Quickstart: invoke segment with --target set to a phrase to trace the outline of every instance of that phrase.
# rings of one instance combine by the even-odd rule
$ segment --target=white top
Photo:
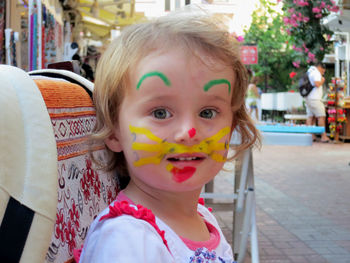
[[[160,230],[165,231],[165,238],[167,242],[168,249],[158,231],[148,222],[130,215],[123,214],[116,217],[108,218],[99,221],[102,216],[108,214],[110,209],[106,208],[94,221],[91,226],[87,235],[80,258],[80,263],[91,262],[101,263],[108,262],[119,262],[123,263],[127,262],[160,263],[177,263],[204,262],[233,263],[233,258],[232,249],[225,239],[215,218],[203,205],[198,204],[198,211],[203,217],[206,222],[214,226],[220,235],[220,240],[215,249],[199,248],[195,250],[191,250],[177,234],[159,218],[155,217],[155,221]],[[130,204],[128,205],[137,211],[139,209],[134,205]],[[114,205],[115,200],[111,205]]]
[[[311,83],[314,87],[307,97],[307,99],[312,100],[321,100],[323,95],[323,90],[322,85],[318,87],[315,87],[315,83],[316,81],[320,81],[322,80],[322,76],[318,69],[314,66],[311,66],[307,71],[309,79]]]

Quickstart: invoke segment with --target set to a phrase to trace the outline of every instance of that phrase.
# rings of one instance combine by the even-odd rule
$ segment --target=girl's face
[[[197,190],[214,177],[221,169],[226,159],[231,132],[232,120],[231,100],[233,92],[234,75],[233,70],[220,61],[209,57],[204,53],[197,54],[204,60],[210,58],[211,69],[195,56],[184,52],[179,49],[175,49],[170,51],[161,53],[152,53],[141,60],[130,74],[130,84],[120,107],[119,120],[115,127],[114,134],[105,141],[108,146],[113,151],[123,151],[127,161],[130,178],[155,189],[175,192]]]

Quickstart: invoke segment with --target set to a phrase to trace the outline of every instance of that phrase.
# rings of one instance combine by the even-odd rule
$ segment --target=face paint
[[[188,132],[190,138],[194,137],[196,133],[196,129],[195,128],[191,128]]]
[[[171,84],[168,78],[162,73],[157,71],[152,71],[154,72],[150,72],[143,75],[139,81],[136,87],[137,91],[139,89],[142,83],[145,79],[149,77],[156,76],[162,79],[164,83],[166,86],[170,86]]]
[[[187,166],[181,169],[173,166],[172,164],[168,164],[166,168],[169,171],[173,174],[173,180],[179,183],[183,182],[191,178],[195,172],[196,170],[196,168]]]
[[[212,87],[216,85],[223,84],[227,84],[229,93],[231,92],[231,84],[228,80],[224,79],[215,79],[217,80],[212,80],[208,82],[204,85],[204,88],[203,88],[206,93],[211,87]]]
[[[133,163],[136,167],[149,164],[159,164],[167,154],[198,153],[204,153],[217,162],[226,162],[226,156],[215,152],[218,151],[227,150],[227,144],[217,142],[220,140],[230,132],[230,127],[226,127],[222,129],[214,135],[202,141],[198,144],[191,146],[167,142],[156,136],[149,130],[145,128],[135,127],[130,125],[129,128],[131,133],[142,134],[152,141],[156,142],[158,144],[153,144],[133,142],[132,145],[132,149],[138,151],[154,152],[156,155],[149,157],[141,158]],[[181,169],[169,164],[166,169],[173,174],[173,179],[177,182],[182,182],[190,178],[195,173],[196,169],[195,167],[185,167]]]

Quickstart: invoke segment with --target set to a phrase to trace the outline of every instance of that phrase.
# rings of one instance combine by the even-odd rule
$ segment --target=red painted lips
[[[171,171],[173,174],[173,178],[175,181],[180,183],[185,181],[192,177],[196,170],[196,168],[195,167],[191,167],[187,166],[183,168],[172,167]]]

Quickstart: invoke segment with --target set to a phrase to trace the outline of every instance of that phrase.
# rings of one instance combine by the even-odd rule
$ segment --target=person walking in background
[[[258,100],[260,99],[260,95],[258,87],[256,86],[259,80],[258,77],[254,76],[255,77],[252,77],[249,86],[248,84],[247,99],[247,103],[249,107],[249,111],[250,117],[252,114],[254,110],[255,112],[255,118],[258,122],[259,118],[258,107]]]
[[[80,70],[80,75],[93,82],[94,82],[94,73],[92,67],[88,64],[88,60],[86,57],[83,62],[80,56],[81,55],[75,54],[72,58],[73,60],[77,60],[79,62]]]
[[[309,79],[314,88],[312,90],[309,94],[305,99],[308,118],[306,122],[307,125],[314,125],[317,118],[317,126],[325,127],[326,114],[325,107],[322,101],[323,93],[323,85],[325,81],[324,74],[326,70],[325,64],[318,62],[315,66],[311,66],[307,71]],[[321,142],[328,143],[330,140],[327,135],[325,131],[321,136]],[[314,142],[316,139],[315,135],[313,135]]]

